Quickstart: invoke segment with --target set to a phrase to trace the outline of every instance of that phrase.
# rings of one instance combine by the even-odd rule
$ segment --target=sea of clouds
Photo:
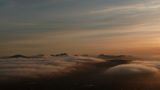
[[[79,57],[71,56],[67,56],[65,57],[53,57],[35,58],[19,58],[1,59],[0,62],[0,78],[1,76],[0,80],[5,79],[19,77],[19,78],[24,77],[31,77],[33,78],[50,75],[56,75],[61,73],[70,72],[73,70],[75,70],[75,65],[79,65],[81,63],[90,62],[94,63],[96,62],[100,62],[104,61],[104,60],[86,57],[77,56]]]
[[[62,90],[67,87],[79,90],[85,89],[88,90],[88,88],[94,90],[98,90],[101,88],[102,90],[106,89],[108,90],[117,89],[122,90],[120,89],[128,90],[132,90],[136,89],[141,90],[159,90],[160,88],[160,75],[159,71],[160,67],[160,61],[156,60],[134,60],[130,63],[120,63],[110,62],[107,60],[100,59],[91,57],[73,56],[65,56],[61,57],[53,57],[31,58],[16,58],[0,59],[0,81],[3,89],[6,90],[11,88],[5,87],[8,86],[16,88],[23,90],[27,90],[31,89],[38,90],[54,90],[52,89]],[[32,84],[32,86],[29,85]],[[63,86],[64,88],[61,87]],[[25,89],[28,88],[30,89]]]

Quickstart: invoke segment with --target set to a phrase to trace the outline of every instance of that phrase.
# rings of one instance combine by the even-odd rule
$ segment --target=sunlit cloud
[[[125,74],[127,75],[130,74],[128,75],[142,74],[154,74],[160,71],[157,69],[158,68],[144,66],[142,65],[131,64],[128,64],[124,65],[120,65],[113,67],[106,71],[106,73],[114,75],[119,75],[123,74],[121,75]]]

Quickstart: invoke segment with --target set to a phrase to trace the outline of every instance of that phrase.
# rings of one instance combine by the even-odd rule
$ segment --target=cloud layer
[[[145,66],[144,65],[130,64],[126,64],[124,65],[120,65],[113,67],[108,70],[107,71],[106,73],[114,75],[128,75],[143,74],[154,74],[158,72],[159,70],[157,68]]]
[[[59,90],[63,90],[67,88],[77,90],[89,90],[87,89],[96,90],[102,89],[111,90],[117,90],[121,89],[128,90],[132,90],[136,89],[141,90],[159,90],[160,88],[160,78],[159,69],[155,68],[153,64],[151,65],[153,66],[148,66],[145,64],[133,64],[127,63],[129,64],[124,64],[121,62],[113,60],[103,60],[95,58],[88,57],[74,56],[65,56],[63,57],[47,57],[31,59],[32,58],[21,58],[1,59],[0,62],[1,66],[0,67],[0,82],[1,80],[0,85],[2,86],[3,90],[18,89],[23,90],[29,89],[42,90],[52,90],[54,89]],[[157,67],[156,63],[155,66]]]
[[[0,73],[1,78],[0,80],[3,79],[14,78],[19,77],[17,78],[24,77],[22,78],[29,77],[36,78],[40,76],[54,75],[72,71],[73,70],[75,70],[74,67],[76,65],[79,63],[88,62],[102,62],[103,60],[93,58],[85,57],[80,57],[68,56],[66,57],[57,57],[34,59],[17,58],[11,59],[6,59],[0,60],[1,62],[1,67],[0,65],[1,71],[1,75]]]

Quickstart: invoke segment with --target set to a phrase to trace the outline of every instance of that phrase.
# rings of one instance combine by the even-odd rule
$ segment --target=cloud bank
[[[0,60],[1,62],[0,69],[1,67],[1,73],[0,75],[1,79],[18,78],[22,77],[24,78],[29,77],[36,78],[42,76],[53,75],[60,74],[74,70],[74,68],[73,66],[80,64],[78,63],[91,62],[101,62],[104,60],[92,58],[86,57],[80,57],[68,56],[66,57],[53,57],[49,58],[29,59],[22,58],[4,59]]]
[[[62,57],[47,57],[31,59],[32,58],[19,58],[1,59],[0,62],[0,84],[2,89],[5,90],[17,89],[22,90],[32,90],[30,89],[37,90],[63,90],[67,88],[73,90],[122,90],[120,89],[127,90],[159,90],[160,88],[160,78],[159,69],[154,67],[153,63],[152,66],[148,66],[144,64],[134,64],[128,63],[128,64],[113,60],[104,60],[95,58],[78,56],[64,56]]]
[[[157,68],[145,66],[144,65],[130,64],[126,64],[124,65],[120,65],[113,67],[106,71],[108,72],[105,73],[116,75],[127,75],[142,74],[154,74],[159,71]]]

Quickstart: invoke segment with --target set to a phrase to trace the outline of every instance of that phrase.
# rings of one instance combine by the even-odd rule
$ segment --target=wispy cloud
[[[96,14],[101,13],[110,13],[114,11],[114,12],[117,11],[127,12],[130,13],[128,12],[142,11],[148,11],[159,10],[160,9],[160,5],[156,3],[160,3],[159,1],[155,2],[152,2],[140,4],[131,5],[127,6],[127,5],[122,6],[118,6],[117,8],[117,6],[113,7],[109,7],[105,9],[94,11],[90,12],[90,14],[95,14],[98,13]]]

